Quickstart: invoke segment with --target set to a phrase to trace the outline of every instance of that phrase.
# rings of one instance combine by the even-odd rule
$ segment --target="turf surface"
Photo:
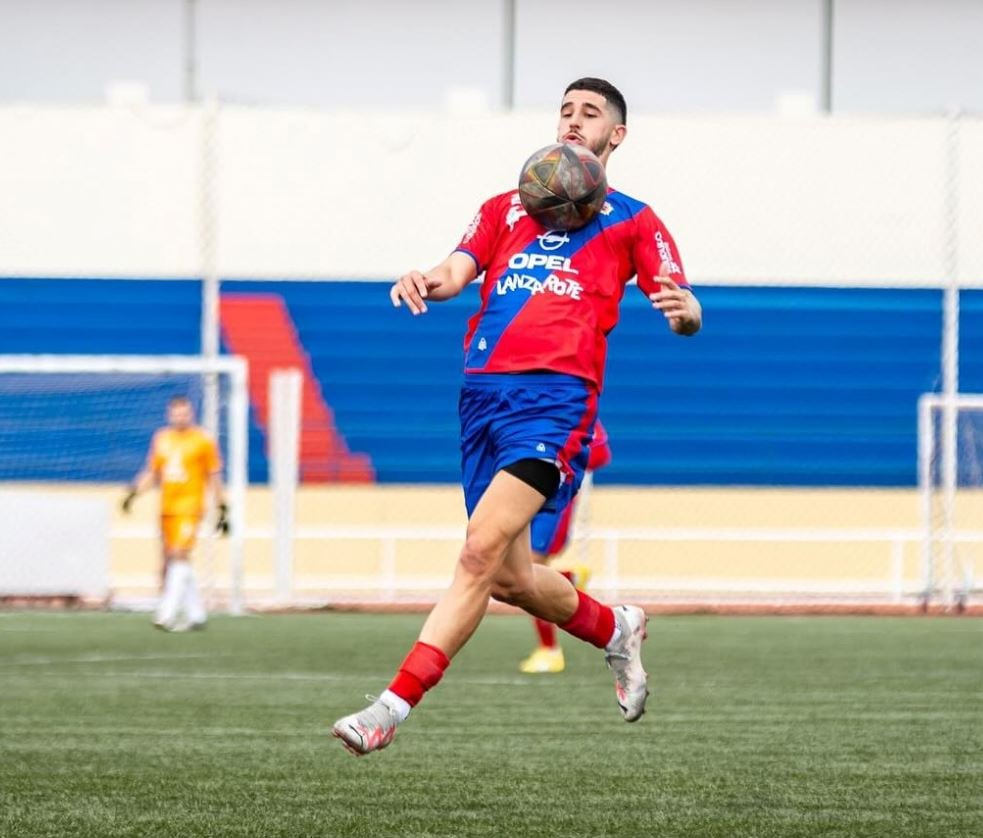
[[[522,618],[492,616],[384,752],[356,760],[325,735],[332,719],[362,706],[364,693],[383,689],[422,621],[422,616],[341,614],[216,618],[206,632],[169,636],[152,630],[145,615],[0,613],[0,836],[470,836],[983,836],[983,619],[653,617],[647,658],[655,688],[646,717],[632,726],[621,721],[599,652],[567,639],[567,671],[557,676],[519,676],[515,665],[531,645],[532,629]]]

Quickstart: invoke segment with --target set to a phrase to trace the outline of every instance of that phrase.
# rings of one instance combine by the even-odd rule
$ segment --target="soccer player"
[[[162,545],[163,592],[153,624],[167,632],[203,628],[207,619],[207,613],[199,592],[190,556],[205,509],[206,489],[210,489],[218,514],[215,530],[223,535],[229,533],[228,512],[221,479],[221,458],[215,441],[205,430],[196,425],[193,405],[186,396],[175,396],[169,400],[167,407],[167,426],[154,433],[145,466],[134,478],[121,505],[124,513],[129,513],[137,496],[157,483],[161,486],[160,525]]]
[[[540,510],[530,524],[532,561],[537,564],[548,564],[561,555],[566,548],[572,524],[581,505],[580,499],[586,500],[592,483],[593,472],[609,464],[611,460],[611,452],[606,431],[599,418],[595,424],[584,478],[577,496],[562,512]],[[519,664],[519,671],[528,674],[560,673],[566,666],[562,648],[558,642],[555,624],[537,617],[531,617],[540,645]],[[589,567],[575,563],[567,569],[556,568],[577,590],[584,591],[591,575]]]
[[[583,477],[603,379],[607,334],[615,327],[626,284],[632,277],[676,335],[694,335],[702,325],[701,306],[688,286],[673,238],[648,205],[612,189],[600,214],[583,228],[572,232],[549,231],[525,214],[516,190],[490,198],[480,208],[454,252],[429,272],[408,271],[389,290],[393,306],[406,306],[415,317],[427,313],[429,303],[451,299],[484,272],[479,311],[470,318],[465,339],[464,379],[459,405],[462,434],[462,474],[469,523],[451,583],[428,616],[418,638],[386,690],[366,708],[336,721],[331,731],[357,756],[386,747],[414,706],[439,682],[451,661],[479,625],[490,597],[516,606],[603,650],[614,677],[616,698],[624,720],[633,723],[643,714],[649,689],[640,654],[648,620],[642,608],[631,605],[608,606],[575,589],[556,569],[532,562],[530,524],[541,510],[563,509],[571,503]],[[607,81],[587,77],[569,84],[561,101],[557,142],[587,146],[604,164],[626,137],[626,106],[622,94]]]

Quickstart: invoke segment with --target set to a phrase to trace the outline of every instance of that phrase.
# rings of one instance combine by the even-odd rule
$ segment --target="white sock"
[[[207,619],[207,613],[199,591],[194,570],[189,563],[187,577],[184,590],[183,602],[186,615],[192,624],[203,624]]]
[[[404,699],[387,688],[381,694],[380,699],[395,712],[400,722],[405,721],[413,707]]]
[[[156,622],[166,625],[172,625],[177,618],[182,604],[187,575],[190,571],[190,565],[185,561],[172,561],[168,563],[165,577],[163,594],[157,611]]]

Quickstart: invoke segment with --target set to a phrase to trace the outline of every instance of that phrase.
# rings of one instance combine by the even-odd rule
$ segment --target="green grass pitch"
[[[600,652],[564,637],[568,670],[558,676],[520,676],[515,665],[532,645],[532,629],[523,617],[488,617],[441,684],[416,710],[389,749],[357,760],[326,734],[331,722],[383,688],[423,622],[421,615],[332,614],[215,618],[206,632],[170,636],[152,630],[147,615],[9,612],[0,614],[0,836],[47,836],[682,836],[983,836],[983,619],[929,618],[653,617],[646,659],[653,688],[647,714],[634,726],[621,721]]]

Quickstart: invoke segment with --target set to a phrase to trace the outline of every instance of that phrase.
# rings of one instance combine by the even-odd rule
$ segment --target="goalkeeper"
[[[167,407],[167,425],[154,434],[145,466],[133,480],[122,503],[122,511],[128,514],[136,497],[157,483],[160,487],[160,524],[162,547],[163,592],[154,620],[154,626],[169,631],[181,631],[205,627],[207,615],[189,558],[205,509],[206,489],[210,489],[217,511],[216,532],[225,535],[229,531],[228,511],[221,479],[222,462],[216,443],[206,431],[195,424],[194,406],[186,396],[175,396],[169,400]]]

